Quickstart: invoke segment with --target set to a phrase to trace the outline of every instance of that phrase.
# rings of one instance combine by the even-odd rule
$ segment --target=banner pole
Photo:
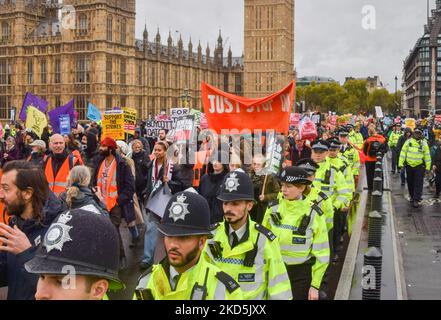
[[[262,189],[261,196],[264,196],[265,194],[265,190],[268,177],[268,174],[266,174],[265,177]]]

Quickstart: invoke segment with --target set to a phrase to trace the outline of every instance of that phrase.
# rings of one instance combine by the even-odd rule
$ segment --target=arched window
[[[81,34],[83,34],[87,33],[88,29],[88,20],[86,15],[85,14],[81,14],[79,18],[79,30]]]
[[[121,44],[126,44],[126,19],[122,19],[121,22],[120,32],[121,38]]]
[[[2,39],[6,41],[9,40],[10,36],[10,27],[9,23],[5,22],[3,22],[2,25]]]
[[[107,21],[107,41],[112,41],[113,39],[113,20],[112,16],[108,16]]]

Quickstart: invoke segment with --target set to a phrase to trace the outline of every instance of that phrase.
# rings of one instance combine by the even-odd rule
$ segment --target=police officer
[[[308,178],[308,174],[304,169],[297,167],[286,167],[281,173],[279,177],[282,187],[282,194],[278,202],[267,210],[264,221],[278,238],[281,246],[282,256],[287,268],[294,300],[319,300],[319,291],[324,274],[329,264],[330,254],[328,235],[322,210],[309,199],[303,195],[307,186],[313,184]]]
[[[415,129],[412,137],[404,143],[400,153],[399,164],[399,169],[405,167],[406,169],[408,188],[411,203],[414,208],[419,208],[419,203],[422,199],[422,195],[425,171],[429,172],[431,168],[431,159],[429,147],[427,141],[424,139],[422,130],[418,128]]]
[[[350,143],[349,138],[349,133],[347,128],[343,128],[339,133],[338,137],[341,144],[341,149],[340,151],[342,156],[347,159],[348,162],[351,167],[354,178],[355,188],[356,188],[358,184],[360,168],[361,164],[360,157],[358,150]]]
[[[351,167],[348,162],[346,158],[344,158],[340,152],[342,144],[335,138],[333,138],[327,141],[330,143],[329,155],[329,159],[332,165],[338,170],[343,173],[346,183],[348,187],[351,192],[350,194],[349,201],[352,201],[353,195],[355,191],[355,187],[354,178]],[[339,245],[342,241],[343,234],[346,227],[347,216],[348,210],[336,210],[334,213],[334,224],[333,241],[334,255],[340,250]]]
[[[352,190],[346,181],[344,174],[336,166],[332,165],[329,155],[330,143],[324,140],[318,140],[312,143],[312,155],[311,157],[319,166],[314,179],[313,186],[327,194],[327,196],[331,198],[333,203],[334,211],[338,216],[338,212],[346,213],[349,209],[350,202],[352,199]],[[328,231],[331,232],[330,226],[333,230],[335,221],[332,224],[328,222]],[[330,240],[334,243],[340,243],[342,239]],[[334,254],[334,261],[338,261],[338,255]],[[337,245],[332,248],[336,251]]]
[[[225,220],[216,228],[213,239],[208,241],[208,245],[205,252],[208,258],[221,269],[228,273],[239,283],[244,294],[244,299],[251,300],[283,300],[292,299],[290,284],[286,268],[281,257],[280,246],[274,234],[266,228],[250,219],[249,213],[254,203],[253,185],[250,177],[246,174],[239,171],[228,173],[224,180],[218,199],[222,201]]]
[[[391,149],[392,157],[392,174],[395,174],[397,170],[398,156],[398,152],[397,148],[399,139],[403,135],[401,131],[401,126],[400,124],[396,124],[393,126],[393,130],[390,134],[388,141],[389,148]]]
[[[134,294],[138,300],[224,300],[228,299],[239,300],[243,299],[243,295],[239,285],[232,277],[209,262],[201,255],[208,237],[211,237],[210,228],[210,211],[207,201],[201,196],[196,193],[185,191],[174,195],[167,205],[164,216],[158,226],[158,230],[165,236],[164,243],[167,256],[162,262],[147,269],[141,276]]]
[[[58,216],[49,228],[44,238],[42,245],[34,258],[25,264],[25,269],[30,273],[40,275],[35,296],[36,300],[100,300],[108,298],[105,293],[109,290],[116,290],[123,289],[124,285],[118,277],[119,261],[119,242],[118,235],[108,216],[97,214],[80,209],[74,209]]]
[[[317,188],[315,188],[310,185],[305,188],[304,195],[310,199],[314,204],[318,205],[323,212],[324,213],[322,217],[324,218],[328,230],[333,231],[334,209],[332,199],[324,192]],[[308,179],[312,182],[314,182],[316,173],[319,168],[319,166],[316,162],[309,158],[303,159],[298,162],[298,167],[304,169],[308,175]],[[331,241],[330,243],[331,253],[332,251],[333,245]],[[332,240],[332,235],[328,234],[329,239]]]
[[[364,140],[363,136],[360,132],[361,125],[362,124],[358,123],[357,124],[354,128],[354,126],[349,124],[348,126],[349,134],[349,140],[357,149],[361,150],[363,146]]]

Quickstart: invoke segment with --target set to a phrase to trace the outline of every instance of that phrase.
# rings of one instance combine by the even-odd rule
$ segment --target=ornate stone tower
[[[295,9],[294,0],[245,0],[244,43],[245,52],[244,63],[244,82],[245,86],[244,95],[247,97],[263,97],[283,88],[294,79],[294,23]]]

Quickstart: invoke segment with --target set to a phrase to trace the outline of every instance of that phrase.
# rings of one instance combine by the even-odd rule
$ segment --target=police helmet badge
[[[61,214],[58,219],[57,223],[52,224],[45,236],[44,241],[44,245],[48,253],[54,249],[62,251],[63,247],[65,243],[72,240],[68,232],[74,227],[66,225],[73,218],[69,211],[64,214]]]
[[[229,177],[226,179],[225,186],[226,190],[230,191],[228,192],[238,191],[238,187],[240,186],[239,181],[239,180],[236,173],[231,173]]]
[[[285,178],[286,174],[286,170],[283,170],[282,174],[281,172],[281,177],[284,178]]]
[[[190,213],[188,210],[188,205],[190,205],[184,202],[188,198],[183,194],[182,194],[177,197],[177,201],[173,202],[169,210],[170,213],[169,216],[171,218],[176,222],[179,220],[185,220],[186,215]]]

